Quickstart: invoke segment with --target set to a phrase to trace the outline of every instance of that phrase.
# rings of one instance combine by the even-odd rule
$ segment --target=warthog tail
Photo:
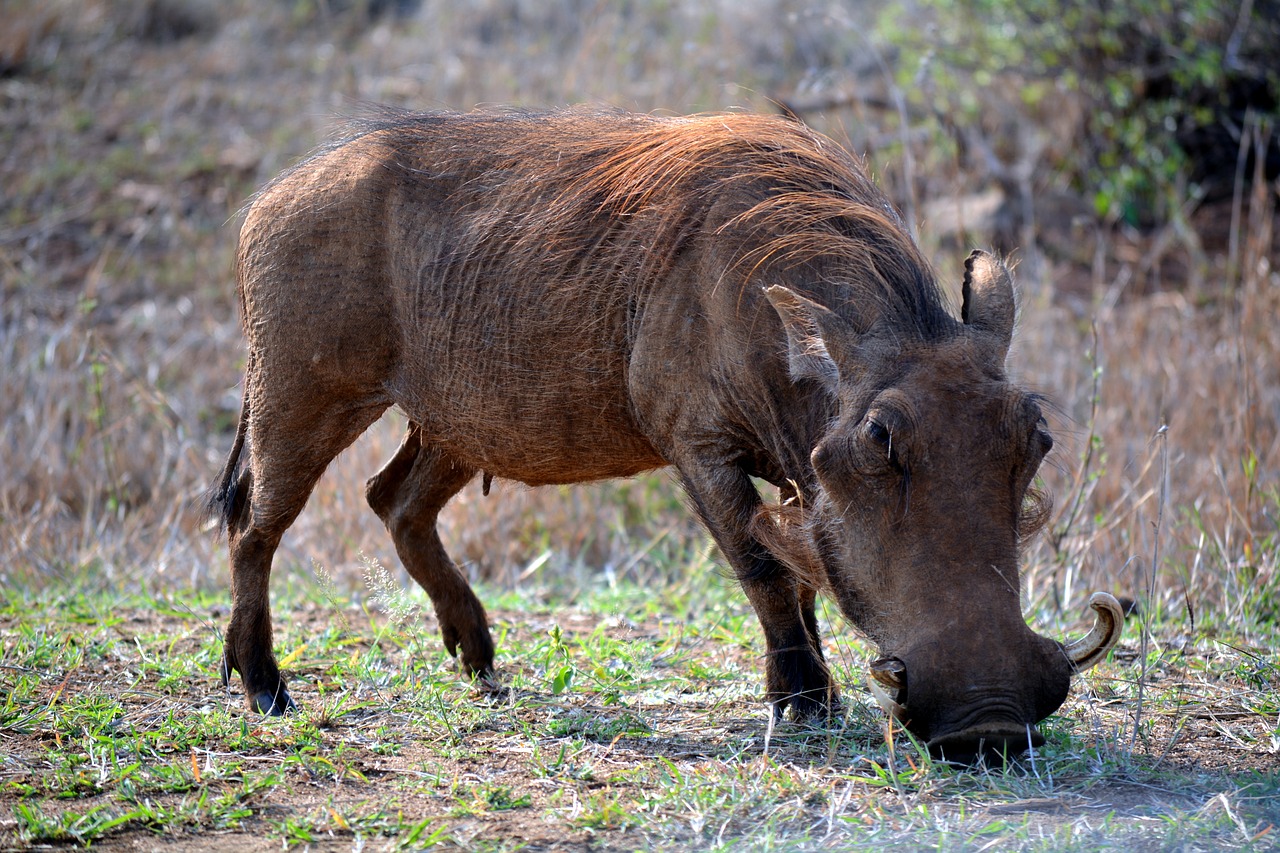
[[[206,494],[204,500],[203,513],[205,522],[214,524],[219,531],[228,531],[237,513],[237,501],[238,473],[241,456],[245,443],[250,410],[249,398],[247,392],[244,397],[234,442],[218,481]]]

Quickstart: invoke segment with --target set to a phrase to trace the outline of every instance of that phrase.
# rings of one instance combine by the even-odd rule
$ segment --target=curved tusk
[[[891,657],[874,661],[869,667],[868,688],[879,705],[887,714],[905,725],[907,714],[905,706],[896,701],[900,691],[905,688],[905,664]]]
[[[1064,650],[1076,672],[1083,672],[1100,662],[1115,644],[1122,634],[1124,618],[1123,610],[1117,599],[1105,592],[1096,592],[1090,598],[1089,605],[1097,615],[1093,628],[1085,637],[1068,644],[1064,644]]]
[[[904,677],[905,665],[899,660],[895,658],[881,658],[869,664],[869,671],[874,680],[894,691],[904,689],[906,685]]]
[[[888,715],[904,724],[907,718],[905,707],[899,704],[893,696],[873,678],[868,680],[868,686],[877,703]]]

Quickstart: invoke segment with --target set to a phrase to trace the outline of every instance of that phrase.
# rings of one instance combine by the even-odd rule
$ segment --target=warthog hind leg
[[[256,411],[269,411],[272,416],[252,419],[249,431],[250,465],[240,476],[228,518],[228,534],[231,568],[232,614],[225,638],[222,677],[226,684],[234,671],[240,673],[250,710],[278,716],[295,708],[273,654],[269,585],[273,557],[283,534],[302,510],[314,486],[329,463],[380,416],[386,404],[336,405],[339,400],[307,398],[308,406],[271,405],[268,392],[251,398]]]
[[[453,459],[438,448],[423,443],[419,425],[413,424],[394,457],[367,483],[366,494],[369,503],[390,531],[399,557],[410,575],[425,589],[433,604],[448,653],[460,658],[464,670],[469,676],[487,678],[493,674],[494,645],[488,628],[486,612],[467,581],[445,550],[436,529],[439,511],[475,474],[477,469]]]

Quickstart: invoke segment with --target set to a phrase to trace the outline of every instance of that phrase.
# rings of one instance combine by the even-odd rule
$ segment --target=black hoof
[[[473,677],[471,684],[472,695],[478,700],[491,705],[498,702],[506,701],[511,696],[511,688],[501,683],[493,672],[489,671],[485,675]]]
[[[251,708],[261,714],[273,716],[280,716],[297,711],[299,708],[282,684],[274,693],[270,691],[261,691],[252,698]]]
[[[824,725],[842,716],[843,710],[839,696],[834,687],[827,686],[819,689],[796,690],[784,696],[772,698],[772,705],[775,721],[779,722],[788,717],[792,723]]]

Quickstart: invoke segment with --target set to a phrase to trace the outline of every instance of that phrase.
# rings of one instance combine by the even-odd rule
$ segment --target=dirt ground
[[[284,776],[243,802],[253,812],[233,827],[171,825],[114,832],[92,842],[95,849],[122,850],[346,849],[404,844],[408,828],[426,821],[444,848],[554,850],[687,849],[707,842],[707,830],[650,791],[660,773],[681,771],[714,786],[729,776],[749,794],[752,782],[784,775],[796,796],[756,802],[756,809],[788,809],[786,827],[805,827],[804,839],[781,844],[787,850],[857,845],[848,822],[892,830],[899,845],[938,844],[937,825],[970,830],[1010,824],[1030,836],[1094,831],[1099,825],[1132,841],[1150,831],[1153,849],[1165,849],[1161,827],[1181,821],[1227,822],[1249,836],[1268,831],[1258,815],[1277,817],[1273,806],[1249,805],[1251,785],[1274,797],[1278,768],[1274,714],[1260,713],[1257,689],[1221,673],[1225,663],[1193,649],[1171,657],[1148,676],[1141,736],[1132,742],[1136,643],[1127,641],[1100,675],[1077,687],[1060,715],[1072,722],[1068,751],[1094,744],[1105,772],[1091,777],[1088,761],[1021,760],[1012,777],[998,768],[960,776],[936,769],[912,777],[899,788],[869,784],[875,766],[894,760],[903,771],[921,759],[900,737],[892,758],[884,750],[883,719],[857,684],[845,687],[848,713],[827,730],[799,730],[785,722],[771,732],[757,690],[756,655],[747,644],[691,635],[681,642],[677,665],[651,669],[649,676],[611,701],[589,688],[552,695],[534,645],[557,625],[569,647],[604,636],[638,650],[671,648],[672,620],[637,622],[573,609],[496,611],[491,619],[510,654],[502,664],[504,694],[481,694],[447,673],[438,717],[424,718],[422,704],[375,685],[335,684],[328,656],[302,655],[290,682],[295,696],[317,723],[314,735],[244,712],[236,685],[224,692],[211,671],[175,680],[143,664],[161,649],[175,660],[218,647],[214,628],[226,613],[163,614],[152,609],[117,610],[110,653],[65,672],[41,672],[49,707],[89,694],[118,701],[123,709],[112,728],[145,733],[171,725],[173,715],[198,717],[223,707],[244,731],[239,743],[213,738],[189,749],[191,770],[214,792],[276,765]],[[0,729],[0,848],[13,845],[15,792],[48,774],[61,732],[46,725]],[[307,607],[289,613],[285,641],[322,634],[344,619],[351,639],[342,654],[365,652],[384,634],[360,612]],[[733,848],[753,848],[752,800],[746,795],[740,807],[722,807],[723,832]],[[107,785],[96,795],[37,800],[46,813],[120,803],[122,787]],[[548,759],[568,748],[583,773],[546,771]],[[174,808],[192,793],[151,794],[149,803]],[[333,695],[349,687],[353,712],[334,714]],[[384,642],[388,672],[402,665],[405,653]],[[428,654],[443,658],[430,623],[422,628]],[[0,619],[0,639],[12,640],[19,625]],[[102,631],[86,626],[83,643],[102,645]],[[289,823],[308,826],[306,836],[289,836]],[[356,815],[384,820],[351,827]],[[66,748],[83,750],[85,741],[71,739]],[[689,674],[721,672],[708,681]],[[837,815],[844,825],[822,829]]]

